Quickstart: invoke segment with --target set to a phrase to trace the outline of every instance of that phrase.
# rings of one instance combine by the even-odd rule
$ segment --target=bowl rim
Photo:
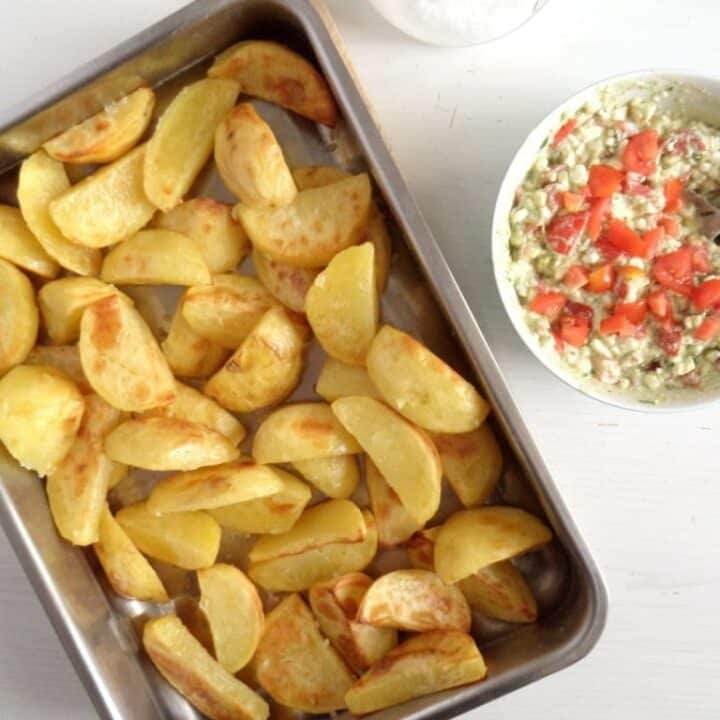
[[[662,414],[692,411],[720,401],[720,388],[692,396],[692,390],[678,392],[673,399],[655,404],[640,400],[630,392],[614,389],[599,382],[577,377],[560,359],[553,363],[551,354],[545,351],[527,326],[519,308],[510,306],[518,301],[514,288],[505,276],[507,253],[507,239],[503,234],[503,226],[507,221],[506,198],[515,193],[516,184],[513,180],[514,170],[522,162],[529,169],[527,155],[540,144],[566,111],[576,109],[589,98],[608,86],[652,80],[665,80],[689,85],[716,84],[718,88],[717,102],[720,107],[720,77],[682,68],[662,68],[658,69],[646,69],[617,73],[587,85],[567,98],[547,113],[528,133],[513,155],[506,167],[496,196],[491,223],[491,251],[494,279],[504,310],[517,334],[543,367],[572,389],[592,399],[617,408],[639,412]]]

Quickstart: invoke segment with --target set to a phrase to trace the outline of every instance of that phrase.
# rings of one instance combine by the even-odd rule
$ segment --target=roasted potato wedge
[[[219,548],[221,536],[221,529],[218,523],[207,513],[201,511],[174,513],[167,515],[155,515],[147,507],[145,501],[124,508],[116,514],[116,520],[134,543],[143,553],[158,560],[189,570],[195,570],[210,567],[215,563]]]
[[[360,478],[357,462],[354,456],[350,455],[303,460],[294,462],[293,466],[303,477],[324,494],[331,498],[348,498],[355,492]]]
[[[211,283],[211,275],[200,251],[195,242],[183,234],[168,230],[153,229],[140,231],[131,237],[117,244],[105,257],[101,271],[101,278],[106,282],[127,285],[174,285],[187,286]]]
[[[104,453],[103,444],[105,436],[124,419],[124,414],[106,403],[102,398],[93,394],[85,397],[84,413],[75,439],[69,451],[53,471],[48,476],[46,487],[50,509],[59,534],[73,544],[84,546],[98,541],[100,518],[104,507],[110,479],[114,464]]]
[[[289,473],[277,468],[272,469],[281,483],[281,490],[270,496],[247,501],[233,505],[214,509],[209,511],[221,525],[244,533],[267,534],[285,533],[293,527],[311,498],[311,492],[307,485]]]
[[[59,370],[76,384],[82,394],[92,393],[92,389],[84,374],[77,345],[57,346],[46,346],[36,345],[27,356],[23,362],[27,365],[44,365],[51,366]]]
[[[78,245],[67,239],[51,215],[51,208],[55,200],[71,187],[62,163],[52,158],[45,151],[39,150],[24,160],[21,165],[18,179],[17,196],[22,215],[29,228],[45,251],[61,266],[80,275],[98,275],[102,258],[99,250]]]
[[[408,557],[412,566],[419,569],[434,571],[434,550],[435,542],[442,526],[436,526],[431,528],[426,528],[414,534],[407,543],[406,546]]]
[[[233,461],[239,457],[239,450],[228,438],[202,424],[168,417],[140,417],[124,422],[112,431],[105,440],[105,451],[111,459],[134,467],[158,471],[188,471]]]
[[[59,271],[59,265],[44,249],[27,225],[19,209],[8,205],[0,205],[0,258],[8,261],[21,268],[44,278],[55,278]]]
[[[250,412],[278,402],[290,394],[297,384],[302,370],[304,342],[306,335],[305,328],[290,318],[281,307],[272,307],[262,316],[243,342],[221,369],[214,374],[205,385],[204,392],[230,411],[238,412]]]
[[[371,513],[363,511],[366,529],[365,539],[359,542],[341,542],[329,543],[297,554],[277,557],[251,564],[247,572],[252,580],[265,589],[282,592],[289,592],[306,590],[317,583],[324,582],[341,575],[364,570],[372,561],[377,551],[377,532],[375,522]]]
[[[318,274],[317,270],[295,267],[272,260],[255,250],[252,256],[254,265],[258,278],[274,298],[294,312],[305,313],[305,298],[308,291]]]
[[[345,707],[344,696],[355,679],[334,649],[321,634],[315,619],[300,595],[292,594],[281,601],[266,617],[265,630],[258,646],[254,662],[259,684],[275,701],[292,708],[315,714],[328,713]]]
[[[95,391],[110,404],[119,409],[131,412],[140,412],[172,402],[176,397],[175,382],[167,362],[146,323],[127,299],[117,295],[111,295],[89,305],[83,313],[80,328],[79,350],[84,373]]]
[[[550,529],[536,517],[519,508],[502,506],[492,506],[457,512],[447,520],[438,534],[435,544],[434,554],[435,570],[447,583],[454,583],[476,573],[487,566],[532,550],[550,541],[553,537]]]
[[[357,614],[358,621],[378,627],[389,627],[412,632],[425,632],[433,630],[458,630],[469,633],[471,622],[470,608],[461,591],[453,585],[448,585],[433,572],[419,569],[403,569],[390,572],[377,579],[364,595]]]
[[[359,453],[362,449],[351,434],[346,431],[326,403],[298,403],[283,407],[269,414],[262,422],[255,435],[252,452],[255,461],[261,464],[291,462]]]
[[[379,331],[372,342],[367,357],[368,374],[386,402],[411,421],[428,430],[441,433],[462,433],[474,430],[484,421],[489,411],[489,406],[472,385],[424,346],[409,335],[386,324]]]
[[[146,411],[142,416],[160,416],[199,423],[227,437],[234,445],[238,445],[246,436],[246,431],[244,427],[236,417],[226,411],[212,400],[191,386],[176,382],[176,398],[168,405]]]
[[[313,121],[332,127],[336,124],[337,110],[333,97],[323,77],[306,59],[281,44],[268,41],[245,41],[231,47],[219,55],[208,72],[211,77],[226,78],[239,83],[241,92],[277,104]]]
[[[34,296],[33,286],[25,275],[12,264],[0,258],[0,375],[26,358],[36,341],[39,322],[39,315]]]
[[[80,248],[100,248],[109,246],[134,234],[150,220],[155,210],[144,193],[142,183],[143,166],[146,154],[146,145],[136,148],[111,164],[100,169],[64,192],[51,202],[49,208],[52,219],[63,234]]]
[[[225,184],[242,203],[248,206],[285,206],[293,201],[298,192],[280,146],[271,128],[256,111],[252,104],[246,102],[235,106],[225,117],[216,129],[214,154],[216,165]]]
[[[162,343],[162,351],[169,366],[177,376],[191,378],[205,378],[217,371],[227,358],[229,353],[226,349],[208,340],[195,332],[184,317],[182,310],[185,293],[180,300],[172,318],[169,332],[166,338]]]
[[[53,344],[64,345],[76,342],[79,338],[81,318],[84,311],[90,304],[119,292],[115,287],[95,278],[83,277],[66,277],[46,283],[38,293],[38,302],[45,328],[49,337]]]
[[[182,310],[184,317],[194,331],[216,344],[234,351],[240,346],[266,312],[276,304],[271,295],[256,278],[237,274],[222,274],[213,276],[211,284],[203,284],[190,288],[185,295],[182,304]]]
[[[231,674],[236,673],[250,661],[258,645],[264,626],[264,615],[262,603],[255,587],[241,570],[232,565],[217,564],[212,567],[196,572],[201,595],[200,607],[205,614],[210,626],[216,659]]]
[[[317,380],[315,392],[329,402],[348,396],[363,396],[381,399],[379,392],[372,383],[365,368],[345,364],[331,357],[326,357]]]
[[[405,508],[402,504],[397,494],[384,479],[373,462],[367,457],[366,462],[366,484],[370,500],[370,505],[377,524],[379,543],[381,547],[392,547],[408,540],[421,526]]]
[[[471,508],[482,504],[490,497],[501,475],[503,464],[503,457],[501,449],[492,430],[487,423],[483,423],[478,429],[467,433],[453,434],[435,434],[431,436],[440,456],[445,476],[456,494],[465,507]]]
[[[240,204],[235,207],[235,215],[243,225],[255,248],[260,252],[271,259],[297,267],[320,268],[328,264],[337,253],[357,243],[366,229],[369,213],[371,191],[368,175],[360,174],[330,185],[300,192],[292,203],[284,207],[272,208],[251,207]]]
[[[268,467],[237,461],[177,474],[159,480],[155,486],[147,501],[147,507],[152,512],[162,514],[186,511],[218,508],[274,495],[282,489],[282,482],[273,470]]]
[[[307,294],[305,302],[305,310],[311,327],[323,349],[331,356],[347,364],[364,366],[369,347],[377,330],[379,314],[379,304],[375,281],[374,252],[372,244],[365,243],[359,246],[348,248],[337,254],[317,277]]]
[[[304,190],[321,187],[332,184],[351,176],[351,173],[337,166],[305,166],[292,168],[292,174],[296,185],[299,190]]]
[[[140,88],[111,104],[103,110],[46,142],[43,147],[50,156],[64,163],[106,163],[117,159],[134,147],[149,125],[155,102],[155,96],[151,88]]]
[[[222,119],[233,106],[239,92],[238,84],[229,80],[215,79],[203,79],[184,87],[175,97],[160,117],[154,133],[148,143],[144,169],[144,188],[147,198],[160,210],[167,211],[178,205],[211,155],[215,130]]]
[[[354,684],[345,697],[350,712],[356,715],[362,715],[400,704],[414,698],[479,681],[485,678],[487,671],[484,661],[472,637],[464,632],[438,630],[412,637],[393,649]]]
[[[421,527],[438,511],[440,499],[442,469],[437,451],[428,436],[401,416],[377,400],[365,397],[346,397],[333,402],[332,411],[342,424],[355,438],[369,456],[387,482],[397,494],[405,508]]]
[[[250,249],[250,243],[240,223],[233,218],[231,205],[209,198],[193,198],[178,205],[168,212],[157,212],[151,223],[151,227],[179,232],[189,237],[201,253],[211,274],[232,272],[248,253]]]
[[[308,595],[311,607],[324,634],[354,672],[361,673],[381,658],[397,644],[397,630],[390,628],[378,628],[358,622],[355,619],[362,597],[373,582],[371,578],[361,573],[352,573],[323,583],[319,583],[311,588]]]
[[[143,636],[144,648],[159,671],[171,685],[177,689],[190,703],[211,720],[266,720],[269,715],[269,707],[263,699],[246,685],[232,675],[213,659],[201,644],[174,614],[149,620],[144,627]]]
[[[58,370],[49,366],[18,365],[7,372],[0,380],[0,440],[9,452],[23,467],[36,471],[41,477],[53,473],[73,445],[85,409],[85,401],[74,383]]]

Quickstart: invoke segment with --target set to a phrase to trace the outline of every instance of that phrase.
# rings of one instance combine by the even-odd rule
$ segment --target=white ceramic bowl
[[[614,77],[595,84],[573,96],[553,111],[531,132],[514,157],[502,182],[495,207],[492,226],[492,252],[495,277],[502,301],[515,329],[535,356],[560,379],[589,396],[622,408],[657,412],[688,409],[720,399],[720,380],[715,388],[699,391],[687,388],[668,391],[666,400],[655,405],[642,400],[628,391],[623,391],[590,378],[580,378],[567,366],[551,345],[543,347],[525,322],[524,311],[508,276],[510,262],[509,243],[510,232],[509,218],[516,190],[522,183],[544,140],[559,127],[563,115],[572,114],[588,101],[596,98],[609,87],[620,102],[656,91],[659,84],[674,84],[680,89],[671,95],[674,107],[682,103],[682,112],[688,117],[720,127],[720,80],[686,72],[669,70],[638,72]]]

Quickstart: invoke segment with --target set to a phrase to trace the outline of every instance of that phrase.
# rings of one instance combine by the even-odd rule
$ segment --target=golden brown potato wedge
[[[472,385],[413,337],[386,324],[379,331],[372,342],[367,357],[368,374],[386,402],[411,421],[428,430],[441,433],[462,433],[474,430],[484,421],[489,411],[489,406]]]
[[[262,464],[273,463],[294,462],[322,457],[331,457],[359,453],[361,449],[359,444],[343,427],[327,403],[298,403],[283,407],[269,414],[262,422],[255,435],[252,452],[255,461]]]
[[[311,498],[311,491],[304,483],[289,473],[277,468],[273,468],[275,474],[281,483],[281,490],[270,496],[247,501],[209,511],[221,525],[244,533],[271,534],[285,533],[293,527]]]
[[[310,589],[308,597],[312,609],[324,634],[354,672],[361,673],[381,658],[397,644],[397,631],[392,628],[377,628],[354,620],[362,597],[373,582],[371,578],[361,573],[352,573],[323,583],[316,584]]]
[[[176,382],[176,398],[168,405],[146,411],[142,416],[161,416],[199,423],[222,434],[230,440],[234,445],[238,445],[246,435],[246,430],[237,418],[225,410],[212,400],[194,388],[184,384]]]
[[[289,395],[298,383],[302,369],[304,344],[306,333],[305,327],[293,321],[281,307],[273,307],[265,312],[243,342],[221,369],[214,374],[205,385],[204,392],[224,407],[235,412],[251,412],[282,400]]]
[[[255,250],[252,256],[254,265],[258,278],[274,298],[294,312],[305,313],[305,297],[314,280],[318,274],[317,270],[295,267],[272,260]]]
[[[177,376],[191,378],[205,378],[217,371],[227,358],[228,354],[227,350],[196,333],[187,322],[182,312],[182,308],[185,297],[185,293],[179,301],[172,318],[169,332],[166,338],[162,343],[162,351],[169,366]]]
[[[240,569],[234,566],[225,564],[217,564],[210,568],[197,571],[197,577],[201,595],[200,607],[207,617],[213,640],[215,655],[219,663],[229,672],[234,674],[244,667],[251,659],[258,645],[264,626],[264,616],[262,603],[255,587]]]
[[[175,381],[163,355],[146,323],[127,299],[117,295],[110,295],[88,306],[82,316],[80,328],[79,351],[84,372],[93,389],[110,404],[119,409],[131,412],[141,412],[148,409],[168,404],[176,398]]]
[[[493,492],[501,475],[503,463],[502,451],[491,428],[487,423],[483,423],[478,429],[467,433],[453,434],[435,434],[431,436],[440,456],[445,476],[456,494],[465,507],[475,507],[485,502]]]
[[[373,560],[377,551],[377,532],[375,522],[371,513],[363,511],[366,528],[365,539],[360,542],[347,542],[329,543],[295,555],[278,557],[253,564],[249,567],[248,573],[252,580],[265,589],[282,592],[289,592],[306,590],[316,583],[323,582],[344,574],[364,570]]]
[[[389,627],[412,632],[425,632],[433,630],[459,630],[468,633],[471,623],[470,608],[461,591],[453,585],[448,585],[433,572],[419,569],[403,569],[390,572],[377,579],[368,590],[362,600],[357,616],[358,621],[378,627]]]
[[[305,302],[305,310],[311,327],[323,349],[331,356],[347,364],[364,366],[369,347],[377,330],[379,314],[379,304],[375,281],[374,250],[371,243],[345,249],[337,254],[317,277],[307,294]]]
[[[0,440],[12,456],[24,467],[36,471],[41,477],[54,472],[73,444],[84,412],[85,402],[74,383],[61,372],[49,366],[17,365],[0,378]]]
[[[335,183],[352,175],[348,171],[336,166],[304,166],[292,168],[292,174],[297,187],[300,191],[304,190],[321,187]]]
[[[337,110],[334,100],[323,77],[306,59],[281,44],[268,41],[246,41],[234,45],[219,55],[208,72],[209,76],[229,79],[239,83],[241,92],[279,105],[319,123],[332,127],[336,124]]]
[[[109,511],[107,505],[103,503],[99,526],[99,540],[92,546],[110,584],[115,592],[124,597],[145,601],[161,603],[169,601],[168,595],[159,577],[151,565],[133,543]]]
[[[385,480],[397,494],[408,513],[422,526],[434,515],[439,507],[442,469],[437,451],[428,436],[421,430],[382,403],[372,398],[354,396],[342,398],[332,403],[332,411],[344,426],[355,438],[372,460]]]
[[[85,397],[85,409],[76,437],[69,451],[53,471],[48,476],[46,487],[50,509],[59,534],[74,545],[88,545],[97,542],[101,515],[104,508],[110,477],[114,464],[104,453],[103,442],[106,435],[123,420],[125,414],[106,403],[102,398],[93,394]]]
[[[539,547],[552,539],[552,531],[536,517],[518,508],[502,506],[492,506],[457,512],[447,520],[438,534],[434,551],[434,560],[437,573],[448,583],[453,583],[474,574],[488,565],[511,558]]]
[[[168,211],[180,203],[211,154],[215,130],[222,119],[234,104],[239,91],[238,84],[229,80],[215,79],[203,79],[186,86],[178,93],[160,117],[154,133],[148,143],[144,169],[144,189],[147,197],[159,210]]]
[[[213,276],[210,284],[201,284],[189,289],[185,295],[182,304],[183,316],[193,330],[214,343],[233,351],[240,346],[264,314],[276,304],[271,295],[255,277],[233,274],[222,274]]]
[[[249,206],[284,206],[292,202],[297,194],[295,184],[280,147],[271,128],[259,115],[252,104],[246,102],[235,106],[225,117],[216,129],[214,155],[217,168],[225,184],[242,203]]]
[[[179,232],[189,237],[195,243],[211,273],[224,273],[233,271],[248,253],[250,249],[250,243],[240,223],[232,217],[232,206],[210,198],[193,198],[178,205],[168,212],[157,212],[151,223],[152,227]]]
[[[345,696],[349,711],[356,715],[362,715],[400,704],[414,698],[479,681],[485,678],[487,670],[483,659],[472,637],[461,631],[433,631],[412,637],[393,649],[354,684]]]
[[[11,263],[0,259],[0,375],[25,359],[31,350],[36,340],[39,322],[39,315],[35,300],[33,287],[27,277]]]
[[[24,160],[21,165],[18,179],[17,196],[22,215],[29,228],[45,251],[61,266],[80,275],[98,275],[102,258],[99,250],[80,246],[68,240],[51,216],[51,207],[54,201],[68,191],[70,184],[62,163],[52,158],[45,151],[40,150]]]
[[[342,660],[321,634],[315,619],[300,595],[292,594],[284,599],[266,617],[265,630],[258,646],[254,663],[256,668],[258,682],[273,699],[283,705],[307,712],[319,714],[331,712],[345,708],[344,696],[355,679]]]
[[[155,230],[141,230],[131,237],[117,244],[105,257],[101,271],[101,278],[106,282],[128,285],[183,285],[187,286],[210,283],[212,278],[200,251],[190,238],[174,231],[154,229]]]
[[[159,480],[146,502],[150,512],[162,514],[193,510],[212,509],[240,503],[274,495],[282,489],[282,482],[272,468],[237,461],[211,467],[205,467],[192,471],[176,474]]]
[[[263,699],[246,685],[228,672],[212,658],[202,645],[174,614],[149,620],[146,624],[143,633],[143,646],[159,671],[171,685],[177,689],[190,703],[211,720],[266,720],[269,715],[269,707]]]
[[[319,458],[297,461],[292,464],[297,471],[314,486],[324,494],[332,498],[348,498],[354,493],[359,481],[360,476],[356,458],[350,455]]]
[[[158,471],[188,471],[229,462],[237,459],[240,453],[237,447],[223,435],[201,424],[167,417],[140,417],[123,422],[106,437],[105,450],[111,459],[134,467]]]
[[[406,547],[411,565],[416,568],[425,570],[434,571],[434,548],[436,540],[442,526],[436,526],[431,528],[426,528],[414,534],[407,543]]]
[[[110,475],[108,481],[108,490],[115,488],[119,483],[127,477],[129,470],[128,466],[114,461],[112,464]]]
[[[44,365],[51,366],[59,370],[76,384],[82,394],[92,393],[92,389],[84,374],[77,345],[57,346],[46,346],[36,345],[27,356],[23,362],[27,365]]]
[[[27,225],[19,209],[8,205],[0,205],[0,258],[8,261],[21,268],[44,278],[55,278],[59,271],[59,265],[44,249]]]
[[[318,378],[315,389],[318,394],[330,403],[341,397],[354,396],[363,396],[381,399],[379,392],[372,383],[365,368],[345,364],[331,357],[326,357]]]
[[[368,222],[370,201],[370,183],[367,174],[353,176],[333,184],[300,192],[292,203],[284,207],[274,208],[251,207],[240,204],[235,207],[235,215],[243,225],[255,248],[269,258],[295,267],[318,268],[325,267],[338,252],[357,243],[362,237]]]
[[[154,208],[143,192],[142,175],[147,147],[143,145],[97,171],[64,192],[50,203],[50,213],[53,220],[64,235],[79,247],[100,248],[111,245],[132,235],[145,225],[153,215]]]
[[[143,553],[151,557],[187,570],[195,570],[212,566],[215,562],[219,548],[221,536],[221,529],[217,522],[207,513],[200,511],[155,515],[147,507],[146,503],[142,502],[124,508],[116,514],[116,520],[134,543]]]
[[[383,547],[391,547],[406,541],[422,527],[408,512],[402,504],[397,494],[384,479],[373,462],[366,457],[366,484],[370,500],[370,505],[377,524],[379,545]]]
[[[115,160],[126,153],[136,144],[147,128],[151,119],[155,101],[154,92],[149,88],[140,88],[111,104],[102,111],[72,127],[45,143],[43,147],[50,156],[65,163],[105,163]]]
[[[115,287],[95,278],[83,277],[66,277],[46,283],[38,293],[38,302],[46,331],[53,344],[62,345],[73,343],[78,340],[80,332],[80,324],[83,312],[90,304],[119,292]]]

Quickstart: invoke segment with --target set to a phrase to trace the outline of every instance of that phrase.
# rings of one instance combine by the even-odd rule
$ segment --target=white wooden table
[[[539,17],[514,34],[494,44],[456,50],[420,45],[392,29],[362,0],[329,0],[348,50],[407,181],[437,237],[509,381],[566,500],[605,574],[612,598],[608,629],[593,654],[576,666],[470,714],[484,720],[551,717],[560,720],[627,718],[662,720],[694,720],[720,717],[720,614],[716,611],[720,590],[720,455],[718,443],[720,407],[673,415],[638,415],[604,406],[565,387],[534,360],[513,331],[501,307],[491,275],[488,235],[495,194],[509,158],[532,126],[565,97],[601,77],[634,69],[669,66],[719,74],[720,5],[714,0],[657,1],[649,0],[607,0],[597,3],[552,0]],[[100,3],[93,0],[27,0],[3,3],[0,44],[4,104],[16,101],[179,7],[183,0],[125,0],[121,3]],[[5,539],[0,536],[0,715],[9,720],[44,720],[48,717],[88,720],[96,715]]]

